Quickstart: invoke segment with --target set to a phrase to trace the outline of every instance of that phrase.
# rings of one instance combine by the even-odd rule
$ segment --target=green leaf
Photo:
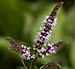
[[[38,69],[37,66],[34,66],[35,69]]]
[[[43,69],[45,67],[43,66],[42,66],[38,69]]]
[[[24,69],[24,68],[20,66],[15,69]]]

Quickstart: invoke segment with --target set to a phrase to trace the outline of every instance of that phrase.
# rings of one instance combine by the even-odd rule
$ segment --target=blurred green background
[[[48,16],[56,3],[62,1],[60,0],[0,0],[0,69],[16,69],[17,66],[22,66],[22,64],[20,58],[16,53],[8,51],[8,49],[11,45],[10,44],[5,38],[8,36],[9,36],[13,37],[16,41],[25,43],[28,46],[32,46],[34,40],[36,36],[38,31],[39,31],[39,27],[41,26],[41,22],[46,16],[47,14]],[[43,59],[38,59],[35,64],[35,62],[34,61],[34,66],[40,67],[40,66],[49,61],[56,61],[60,63],[62,67],[62,69],[75,69],[75,4],[74,0],[63,0],[64,4],[62,8],[60,8],[60,9],[57,16],[58,20],[57,19],[57,24],[53,31],[52,36],[49,41],[50,43],[54,42],[55,43],[61,40],[65,40],[68,41],[68,44],[64,45],[63,47],[58,50],[57,54],[54,54],[50,56],[46,57]],[[26,61],[27,66],[29,66],[30,61]]]

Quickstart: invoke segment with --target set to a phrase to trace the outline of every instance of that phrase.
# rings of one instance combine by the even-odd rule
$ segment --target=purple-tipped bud
[[[17,43],[13,38],[9,37],[5,38],[10,42],[12,46],[10,47],[12,48],[8,48],[17,52],[21,52],[19,51],[21,47],[21,46],[17,44]]]
[[[45,69],[61,69],[62,68],[60,64],[58,62],[54,61],[51,61],[44,64]]]
[[[35,59],[35,55],[33,54],[32,56],[30,53],[30,47],[28,47],[25,45],[18,45],[16,41],[12,38],[10,37],[5,38],[8,40],[9,40],[12,46],[11,46],[10,50],[12,50],[18,53],[23,59],[28,60]]]

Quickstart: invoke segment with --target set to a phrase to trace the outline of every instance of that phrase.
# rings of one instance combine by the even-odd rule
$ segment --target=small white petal
[[[30,60],[30,57],[27,57],[27,60]]]
[[[26,46],[24,46],[24,49],[26,49]]]
[[[49,52],[50,53],[52,54],[53,53],[50,49]]]
[[[25,49],[23,49],[23,52],[25,52]]]
[[[52,22],[52,20],[48,19],[49,22]]]
[[[46,53],[46,56],[49,56],[49,53]]]
[[[25,45],[21,45],[23,49],[24,46]]]
[[[53,47],[51,47],[51,49],[56,49]]]
[[[42,58],[46,57],[44,56],[46,55],[42,55]]]
[[[41,49],[41,52],[47,51],[46,50],[43,46]]]
[[[28,50],[30,50],[30,47],[27,47]]]
[[[44,43],[44,46],[46,46],[46,43]]]
[[[34,54],[30,57],[33,59],[35,59],[35,55]]]
[[[27,51],[26,50],[26,54],[29,54],[31,52]]]
[[[53,53],[56,53],[55,49],[54,51],[53,49]]]
[[[46,19],[50,18],[48,17],[50,16],[46,16]]]

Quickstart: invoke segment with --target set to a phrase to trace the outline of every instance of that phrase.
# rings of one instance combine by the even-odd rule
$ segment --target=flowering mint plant
[[[49,16],[46,16],[46,18],[42,23],[42,27],[40,27],[40,32],[38,32],[38,33],[35,40],[34,39],[35,42],[33,46],[32,44],[32,48],[31,48],[27,46],[22,44],[22,45],[17,44],[17,43],[13,38],[9,37],[7,37],[7,40],[10,41],[10,42],[12,46],[8,49],[11,50],[12,50],[18,53],[22,59],[23,64],[25,69],[29,69],[25,66],[24,60],[34,60],[38,58],[45,58],[43,57],[48,56],[54,53],[56,53],[57,48],[58,48],[65,43],[64,41],[60,41],[56,43],[49,44],[48,41],[52,34],[52,31],[54,27],[56,24],[57,19],[56,15],[58,10],[63,3],[64,2],[61,2],[59,3],[55,6],[53,10]],[[58,67],[57,69],[61,67],[56,65],[59,65],[54,62],[51,62],[51,64],[54,63],[52,64]],[[47,69],[49,68],[47,66],[46,68],[46,63],[44,66],[45,69],[47,68]],[[32,53],[31,53],[31,49],[36,52]],[[44,67],[39,68],[41,69]],[[53,68],[55,69],[57,67]],[[31,69],[31,67],[29,68]]]

